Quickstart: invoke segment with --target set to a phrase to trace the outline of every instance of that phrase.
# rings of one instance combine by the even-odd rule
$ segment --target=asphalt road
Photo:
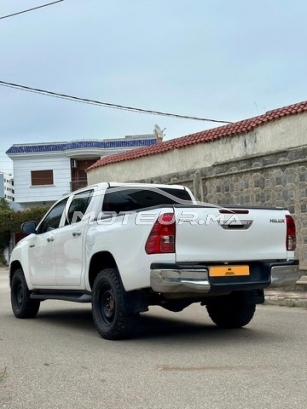
[[[0,408],[19,409],[52,409],[143,408],[180,409],[199,408],[222,409],[230,408],[243,409],[306,408],[307,394],[307,327],[306,323],[307,311],[303,309],[272,306],[259,306],[253,321],[244,329],[228,331],[220,330],[211,323],[203,306],[193,305],[181,313],[171,313],[157,307],[142,315],[141,323],[134,339],[126,341],[107,341],[100,338],[92,323],[90,306],[54,301],[43,302],[38,318],[31,320],[17,320],[11,313],[8,290],[3,289],[0,293],[0,373],[6,372],[0,379]]]

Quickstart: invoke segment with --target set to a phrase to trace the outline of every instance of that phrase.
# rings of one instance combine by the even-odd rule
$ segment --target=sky
[[[53,0],[0,0],[0,81],[8,82],[88,99],[145,109],[232,122],[260,115],[270,110],[306,100],[307,48],[307,0],[100,0],[65,0],[53,5],[4,19],[3,16],[48,3]],[[221,125],[216,123],[135,113],[60,99],[0,86],[0,171],[12,171],[12,162],[5,153],[13,144],[94,139],[120,138],[126,135],[151,134],[156,123],[164,130],[165,141]]]

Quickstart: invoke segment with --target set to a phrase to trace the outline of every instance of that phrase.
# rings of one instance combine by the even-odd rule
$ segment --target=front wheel
[[[40,302],[30,298],[30,292],[27,285],[22,269],[17,269],[13,274],[11,285],[11,302],[12,308],[14,315],[18,318],[34,318],[37,314],[40,306]]]
[[[222,300],[217,300],[213,303],[207,304],[207,310],[209,315],[211,319],[218,327],[223,328],[239,328],[244,326],[248,324],[252,319],[254,315],[256,308],[256,304],[250,304],[243,302],[229,302]]]
[[[126,339],[132,336],[136,328],[139,314],[133,312],[133,310],[129,294],[124,290],[116,268],[108,268],[101,271],[97,276],[94,282],[92,298],[92,311],[94,323],[98,332],[103,338],[111,340]]]

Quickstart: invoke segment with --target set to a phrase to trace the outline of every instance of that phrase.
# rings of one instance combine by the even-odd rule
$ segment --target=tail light
[[[286,245],[287,251],[294,251],[296,247],[296,228],[294,220],[292,216],[288,215],[286,215],[286,225],[287,229],[286,238]]]
[[[147,254],[171,253],[175,253],[175,236],[176,230],[175,217],[173,213],[166,213],[161,215],[155,223],[150,233],[145,246],[145,250]]]

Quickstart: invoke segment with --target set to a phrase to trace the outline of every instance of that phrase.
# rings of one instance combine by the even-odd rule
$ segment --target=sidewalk
[[[283,291],[285,292],[280,291],[266,290],[265,293],[265,304],[269,305],[273,305],[293,307],[299,307],[307,309],[307,292],[293,292]]]
[[[293,307],[299,307],[307,309],[307,276],[305,275],[292,287],[269,289],[265,290],[265,303],[269,305],[275,305]]]
[[[307,309],[307,276],[302,276],[300,280],[292,287],[281,288],[273,289],[269,289],[265,290],[265,305],[275,305],[293,307],[299,307]],[[8,267],[0,267],[0,294],[9,292],[9,286]]]

